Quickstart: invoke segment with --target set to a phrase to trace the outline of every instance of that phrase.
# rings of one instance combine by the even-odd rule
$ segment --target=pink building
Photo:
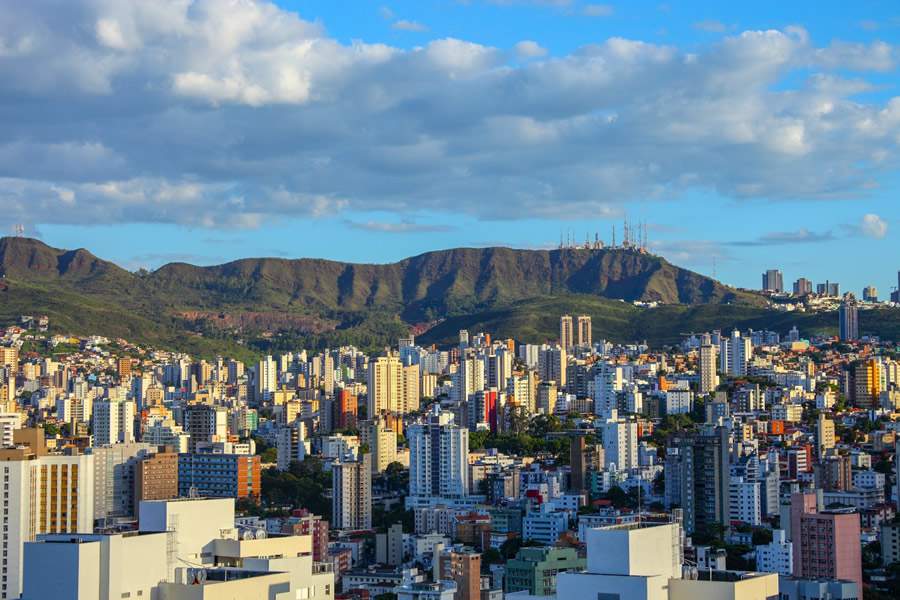
[[[806,493],[793,495],[791,499],[791,527],[793,546],[794,575],[807,579],[842,579],[855,581],[858,587],[860,600],[862,599],[863,587],[861,560],[860,521],[859,514],[855,512],[837,511],[818,512],[816,494]]]

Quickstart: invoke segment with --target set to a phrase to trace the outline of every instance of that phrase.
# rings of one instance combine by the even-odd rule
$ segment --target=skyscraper
[[[616,470],[625,470],[638,467],[638,453],[637,449],[638,433],[636,420],[612,419],[602,425],[602,444],[604,451],[604,468],[610,470],[614,464]]]
[[[573,323],[572,315],[562,315],[560,318],[560,346],[565,349],[569,349],[573,347],[574,340]]]
[[[379,356],[369,363],[367,388],[368,408],[367,416],[371,419],[377,415],[386,413],[397,414],[402,412],[404,378],[402,363],[397,355]]]
[[[588,348],[592,346],[592,320],[590,316],[586,315],[577,316],[577,343],[579,347],[586,347]]]
[[[768,269],[762,276],[762,290],[776,293],[780,293],[784,291],[783,280],[783,275],[781,271],[776,269]]]
[[[720,341],[720,350],[719,354],[720,366],[720,371],[732,376],[738,377],[746,375],[748,363],[752,356],[752,346],[750,338],[742,337],[739,330],[735,329],[729,338],[722,338]]]
[[[119,443],[130,443],[135,441],[134,428],[135,405],[133,401],[109,398],[94,403],[93,410],[94,436],[94,445],[101,446]]]
[[[360,530],[371,529],[372,525],[371,481],[371,456],[367,453],[355,456],[351,453],[332,465],[332,482],[333,486],[332,505],[332,512],[333,528],[340,530]]]
[[[812,281],[808,279],[802,277],[794,282],[793,287],[793,294],[796,296],[801,296],[811,294],[813,290]]]
[[[826,417],[825,414],[820,412],[818,416],[816,433],[817,447],[817,454],[820,462],[829,450],[835,448],[835,433],[834,422]]]
[[[557,346],[543,345],[540,350],[538,360],[538,369],[541,379],[545,381],[554,380],[560,388],[566,387],[567,367],[567,355],[566,348],[562,346]]]
[[[699,353],[699,369],[700,373],[699,392],[702,394],[708,394],[714,392],[718,386],[717,363],[717,356],[716,347],[712,344],[710,334],[704,334],[701,339],[701,343]]]
[[[271,354],[259,362],[257,366],[256,379],[256,398],[257,402],[261,402],[270,400],[271,396],[277,389],[277,365]]]
[[[360,443],[368,445],[371,458],[370,462],[373,474],[383,473],[389,464],[396,461],[397,453],[397,432],[388,426],[383,417],[376,416],[375,418],[359,422]]]
[[[203,404],[194,404],[186,407],[184,413],[184,431],[190,434],[189,443],[189,451],[193,453],[199,443],[208,442],[220,442],[227,441],[227,409],[220,407],[215,407]]]
[[[866,302],[878,302],[878,294],[877,290],[875,286],[870,285],[863,288],[863,300]]]
[[[446,498],[462,498],[468,495],[468,430],[453,423],[452,413],[441,412],[440,406],[436,404],[424,423],[416,423],[408,427],[408,437],[410,452],[410,496],[417,499]]]
[[[37,535],[52,533],[89,533],[93,531],[94,504],[93,455],[48,455],[44,443],[44,435],[41,429],[17,430],[15,448],[0,449],[4,484],[0,494],[4,506],[3,527],[0,531],[0,546],[4,559],[0,569],[0,599],[19,597],[22,593],[23,549],[25,541],[33,541]]]
[[[730,511],[730,449],[728,429],[722,426],[715,427],[705,426],[698,432],[678,434],[671,439],[665,466],[666,506],[679,505],[684,511],[684,525],[687,532],[709,532],[710,528],[718,524],[728,525]]]
[[[853,341],[859,339],[858,318],[858,309],[856,300],[852,293],[848,293],[844,297],[839,309],[839,337],[841,341]]]

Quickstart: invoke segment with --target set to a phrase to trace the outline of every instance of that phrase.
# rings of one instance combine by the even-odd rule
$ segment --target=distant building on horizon
[[[781,293],[784,291],[783,279],[783,275],[781,271],[776,269],[768,269],[762,276],[762,291]]]
[[[806,278],[801,277],[794,282],[793,287],[793,294],[796,296],[802,296],[812,294],[813,290],[812,281]]]
[[[844,298],[839,308],[839,337],[841,341],[853,341],[859,339],[858,316],[858,309],[856,300],[853,294],[848,293]]]

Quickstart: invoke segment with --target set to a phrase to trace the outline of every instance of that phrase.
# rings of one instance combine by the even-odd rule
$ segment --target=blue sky
[[[17,18],[0,18],[0,129],[0,206],[9,226],[18,222],[53,246],[86,248],[131,268],[181,260],[207,265],[245,256],[317,257],[380,263],[435,249],[465,246],[554,247],[563,232],[607,238],[624,217],[648,222],[651,248],[674,262],[739,286],[758,287],[762,270],[779,266],[786,279],[838,280],[849,291],[874,283],[884,297],[897,282],[900,211],[897,204],[900,113],[898,78],[900,7],[894,2],[590,2],[578,0],[423,0],[410,1],[318,0],[245,3],[237,10],[218,0],[155,5],[85,0],[68,5],[69,15],[39,1]]]

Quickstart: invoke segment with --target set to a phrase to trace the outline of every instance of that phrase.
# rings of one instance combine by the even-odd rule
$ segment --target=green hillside
[[[420,339],[439,343],[454,339],[461,327],[534,341],[556,338],[558,315],[564,312],[592,314],[596,337],[622,341],[645,339],[655,344],[676,341],[682,332],[735,326],[786,330],[793,324],[823,332],[832,327],[833,318],[823,315],[795,317],[767,311],[764,299],[671,264],[660,257],[631,250],[609,249],[516,250],[507,248],[464,248],[432,252],[388,264],[354,264],[316,259],[245,259],[206,268],[175,262],[152,272],[131,273],[84,250],[60,250],[28,238],[0,238],[0,321],[11,324],[22,314],[48,314],[55,331],[78,334],[95,333],[205,354],[219,352],[236,354],[352,343],[367,349],[381,349],[414,328],[421,330],[437,324]],[[861,327],[896,336],[898,318],[892,311],[871,322],[864,313]],[[633,306],[635,300],[660,302],[659,308],[644,309]]]

